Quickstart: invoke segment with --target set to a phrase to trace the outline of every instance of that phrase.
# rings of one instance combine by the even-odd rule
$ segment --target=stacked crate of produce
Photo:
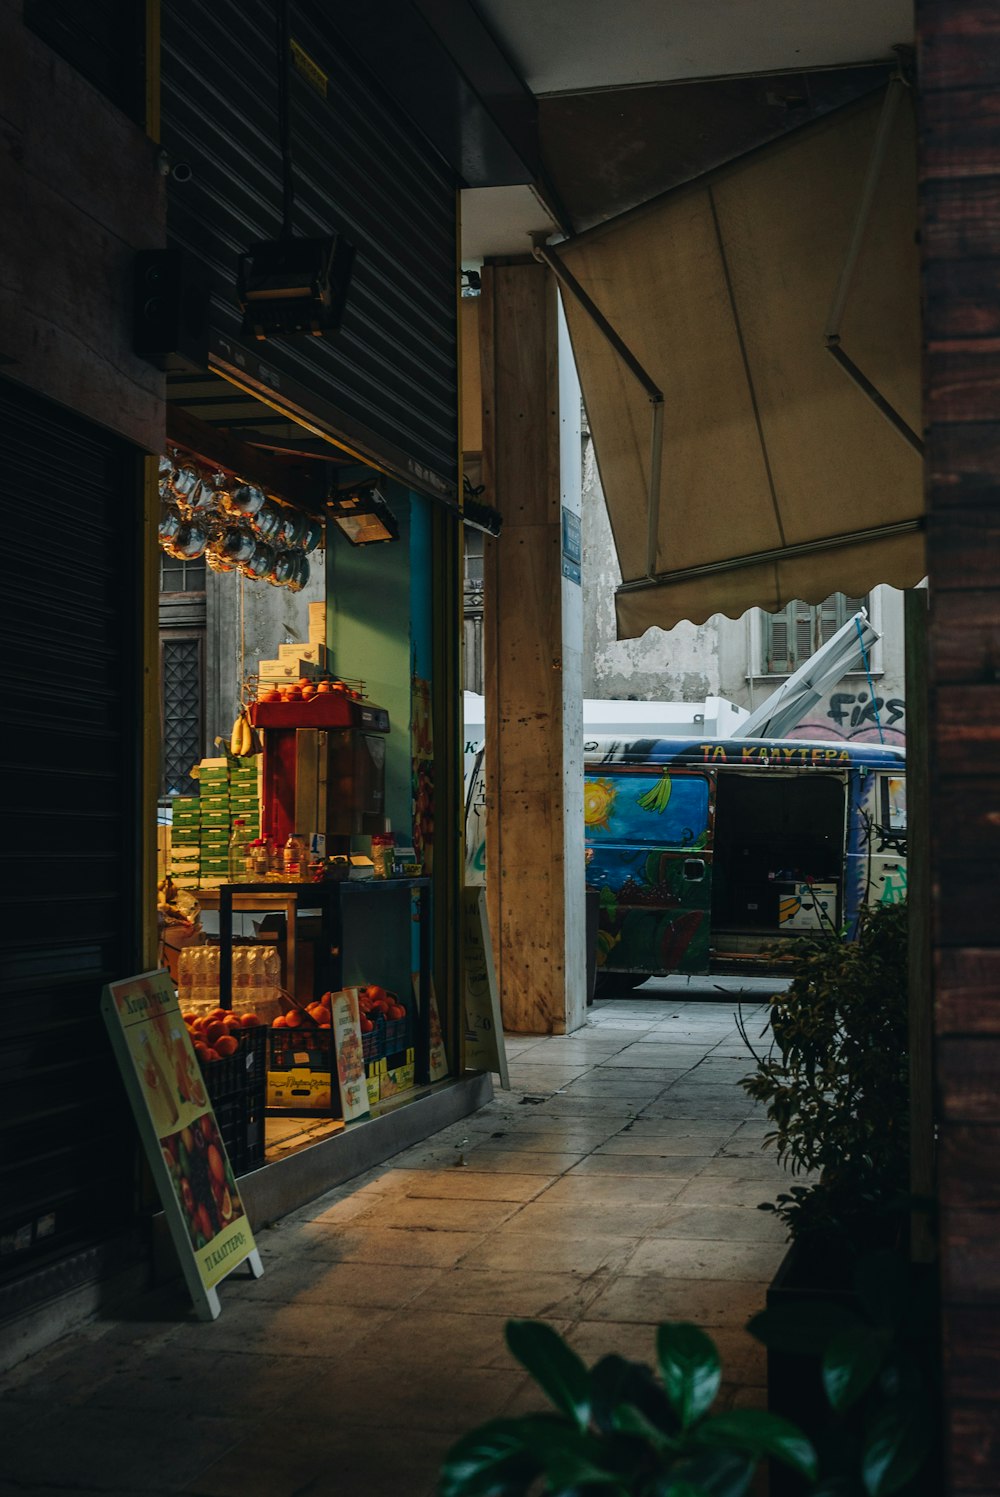
[[[181,888],[196,888],[200,880],[200,846],[201,812],[199,797],[175,797],[172,803],[172,815],[169,871],[176,885]]]
[[[259,834],[261,821],[259,775],[261,761],[259,757],[233,758],[229,761],[229,810],[231,822],[240,817],[245,822],[250,838],[256,838]]]
[[[210,886],[228,879],[228,855],[230,832],[230,808],[228,758],[220,757],[201,760],[199,768],[201,819],[200,847],[201,851],[201,881],[203,886]]]

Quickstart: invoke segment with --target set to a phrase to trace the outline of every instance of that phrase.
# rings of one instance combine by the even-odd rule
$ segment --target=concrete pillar
[[[554,283],[545,267],[533,263],[486,266],[481,297],[483,398],[483,475],[487,499],[503,513],[503,534],[486,547],[484,645],[488,830],[487,887],[504,1024],[513,1033],[563,1033],[578,1027],[586,1017],[582,761],[582,606],[579,576],[580,457],[580,395]]]

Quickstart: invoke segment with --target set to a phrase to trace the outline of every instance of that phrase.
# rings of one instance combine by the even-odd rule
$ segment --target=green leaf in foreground
[[[721,1366],[718,1352],[712,1340],[695,1325],[683,1322],[660,1325],[657,1335],[657,1351],[662,1381],[668,1398],[681,1423],[682,1428],[687,1429],[710,1409],[718,1392],[721,1380]]]
[[[928,1455],[933,1424],[923,1399],[893,1402],[879,1410],[869,1426],[862,1455],[862,1477],[868,1497],[887,1497],[904,1487],[920,1469]]]
[[[581,1431],[586,1429],[590,1420],[591,1400],[590,1376],[583,1362],[552,1327],[542,1322],[526,1320],[510,1320],[506,1326],[506,1340],[511,1353],[529,1372],[558,1410],[569,1416]]]
[[[497,1497],[504,1493],[527,1489],[542,1468],[534,1452],[528,1450],[528,1442],[534,1443],[538,1432],[526,1430],[526,1421],[517,1419],[499,1419],[490,1422],[462,1437],[447,1453],[441,1472],[438,1489],[439,1497]],[[555,1421],[554,1416],[540,1416]]]
[[[881,1367],[892,1333],[886,1328],[879,1329],[860,1327],[841,1332],[828,1343],[822,1359],[822,1378],[826,1395],[832,1408],[839,1412],[850,1408],[870,1386]]]
[[[711,1418],[699,1427],[696,1437],[699,1443],[741,1450],[757,1459],[767,1456],[777,1459],[813,1481],[817,1476],[817,1457],[812,1445],[796,1426],[786,1419],[760,1410],[745,1409],[730,1411]]]

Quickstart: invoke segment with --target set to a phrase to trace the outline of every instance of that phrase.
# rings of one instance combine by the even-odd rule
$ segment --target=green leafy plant
[[[762,1208],[777,1211],[794,1239],[814,1234],[852,1246],[865,1246],[874,1233],[886,1242],[903,1226],[909,1165],[909,1114],[906,905],[884,905],[863,913],[857,940],[845,943],[833,936],[800,944],[793,965],[794,978],[788,990],[771,999],[769,1017],[773,1050],[741,1084],[750,1096],[764,1103],[774,1130],[766,1139],[792,1174],[809,1173],[817,1177],[793,1188]]]
[[[661,1325],[657,1337],[658,1378],[649,1367],[612,1354],[602,1358],[590,1370],[552,1327],[540,1322],[512,1320],[506,1326],[507,1346],[544,1391],[555,1411],[494,1420],[461,1438],[447,1454],[439,1484],[439,1497],[523,1497],[530,1492],[555,1497],[599,1492],[614,1497],[745,1497],[761,1459],[769,1457],[784,1463],[812,1483],[817,1476],[816,1457],[810,1442],[793,1423],[763,1411],[745,1409],[711,1413],[722,1378],[719,1352],[708,1335],[687,1322]]]
[[[934,1494],[940,1490],[935,1409],[939,1395],[937,1317],[933,1279],[927,1269],[916,1268],[898,1251],[864,1254],[855,1261],[852,1304],[805,1298],[771,1307],[751,1319],[747,1329],[770,1350],[803,1359],[800,1378],[820,1377],[827,1407],[826,1427],[814,1434],[824,1481],[812,1497],[889,1497],[893,1494]]]

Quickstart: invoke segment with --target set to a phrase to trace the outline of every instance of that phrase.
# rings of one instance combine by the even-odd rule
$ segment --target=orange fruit
[[[285,1028],[287,1027],[285,1015],[278,1015],[273,1019],[271,1027],[274,1028]]]
[[[241,1027],[248,1028],[259,1026],[261,1022],[258,1015],[254,1012],[246,1012],[241,1017]]]
[[[215,1043],[215,1048],[217,1055],[221,1058],[225,1058],[236,1053],[239,1047],[239,1042],[233,1034],[224,1034],[217,1039]]]
[[[285,1022],[285,1027],[294,1029],[302,1026],[302,1016],[299,1010],[291,1010],[284,1016]]]

